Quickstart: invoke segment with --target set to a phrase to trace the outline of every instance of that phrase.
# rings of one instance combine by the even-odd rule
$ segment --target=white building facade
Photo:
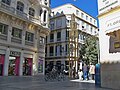
[[[101,86],[104,87],[110,88],[117,89],[119,90],[120,88],[120,69],[119,71],[120,65],[120,0],[98,0],[98,5],[99,17],[98,15],[99,20],[100,32],[99,31],[100,48],[100,55],[101,71]]]
[[[74,14],[75,16],[75,21],[77,22],[78,36],[78,42],[79,44],[83,44],[83,42],[86,36],[89,35],[96,35],[98,33],[97,26],[97,20],[91,16],[75,6],[71,4],[66,4],[52,9],[51,17],[50,22],[50,28],[51,32],[49,36],[48,35],[46,42],[47,40],[46,47],[46,66],[49,65],[50,65],[51,70],[53,67],[53,65],[57,65],[59,69],[61,69],[61,65],[64,65],[66,70],[68,70],[69,66],[69,52],[68,48],[69,44],[69,33],[70,27],[71,15]]]
[[[16,76],[29,75],[33,75],[44,74],[45,54],[45,45],[44,41],[46,36],[48,35],[50,31],[48,28],[48,15],[50,10],[49,5],[49,0],[0,0],[0,76],[12,76],[10,75]]]

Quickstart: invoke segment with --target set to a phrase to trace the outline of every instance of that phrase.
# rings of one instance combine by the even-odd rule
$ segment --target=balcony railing
[[[7,35],[1,34],[0,35],[0,39],[3,40],[7,41]]]
[[[15,8],[11,7],[8,5],[2,2],[0,2],[0,9],[1,11],[5,11],[11,13],[11,14],[15,13]]]
[[[19,10],[15,9],[15,14],[20,17],[26,19],[27,19],[27,14]]]
[[[34,16],[29,15],[29,20],[32,22],[39,24],[41,24],[40,20],[40,16],[39,18],[32,17]]]
[[[22,39],[14,37],[12,37],[11,40],[11,42],[18,43],[18,44],[22,44]]]
[[[25,44],[25,45],[30,46],[34,46],[34,42],[28,41],[26,39]]]
[[[41,22],[40,18],[41,17],[37,18],[30,16],[23,12],[19,10],[17,10],[17,9],[6,4],[1,1],[0,2],[0,11],[4,11],[5,13],[9,13],[13,15],[15,15],[19,17],[25,19],[23,20],[28,20],[35,23],[40,25],[41,24],[40,20]],[[47,27],[47,23],[44,23],[43,26]]]

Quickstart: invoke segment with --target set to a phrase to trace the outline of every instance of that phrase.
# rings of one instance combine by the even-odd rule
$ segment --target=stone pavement
[[[8,77],[0,77],[0,90],[111,90],[113,89],[108,89],[95,87],[94,82],[95,81],[79,81],[78,79],[74,80],[58,81],[46,81],[48,82],[44,81],[44,80],[43,76],[20,76],[22,77],[14,76],[10,76]]]

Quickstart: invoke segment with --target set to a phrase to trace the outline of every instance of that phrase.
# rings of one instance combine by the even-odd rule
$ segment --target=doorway
[[[32,64],[33,66],[32,62],[33,62],[32,58],[25,58],[23,61],[23,75],[26,75],[24,76],[28,75],[32,75]]]
[[[8,74],[10,76],[18,76],[19,74],[19,65],[20,57],[13,56],[9,56],[9,61]]]

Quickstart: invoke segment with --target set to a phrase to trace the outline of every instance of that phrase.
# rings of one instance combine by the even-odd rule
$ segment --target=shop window
[[[10,5],[11,1],[12,0],[2,0],[2,2],[8,5]]]
[[[33,8],[29,8],[29,15],[34,17],[35,13],[35,10]]]
[[[19,65],[20,57],[14,56],[10,56],[9,59],[9,64],[8,75],[15,75],[16,76],[17,75],[18,77],[19,73]]]
[[[32,72],[33,60],[32,58],[25,58],[23,61],[23,75],[32,75]]]
[[[33,42],[34,36],[34,34],[29,32],[26,32],[25,40]]]
[[[22,2],[18,1],[17,4],[17,10],[22,11],[23,13],[24,8],[24,4]]]
[[[7,35],[8,29],[8,25],[7,25],[0,23],[0,34],[2,34]]]
[[[13,37],[20,38],[21,40],[22,36],[22,30],[17,28],[14,28],[13,26],[12,31],[12,35]]]

